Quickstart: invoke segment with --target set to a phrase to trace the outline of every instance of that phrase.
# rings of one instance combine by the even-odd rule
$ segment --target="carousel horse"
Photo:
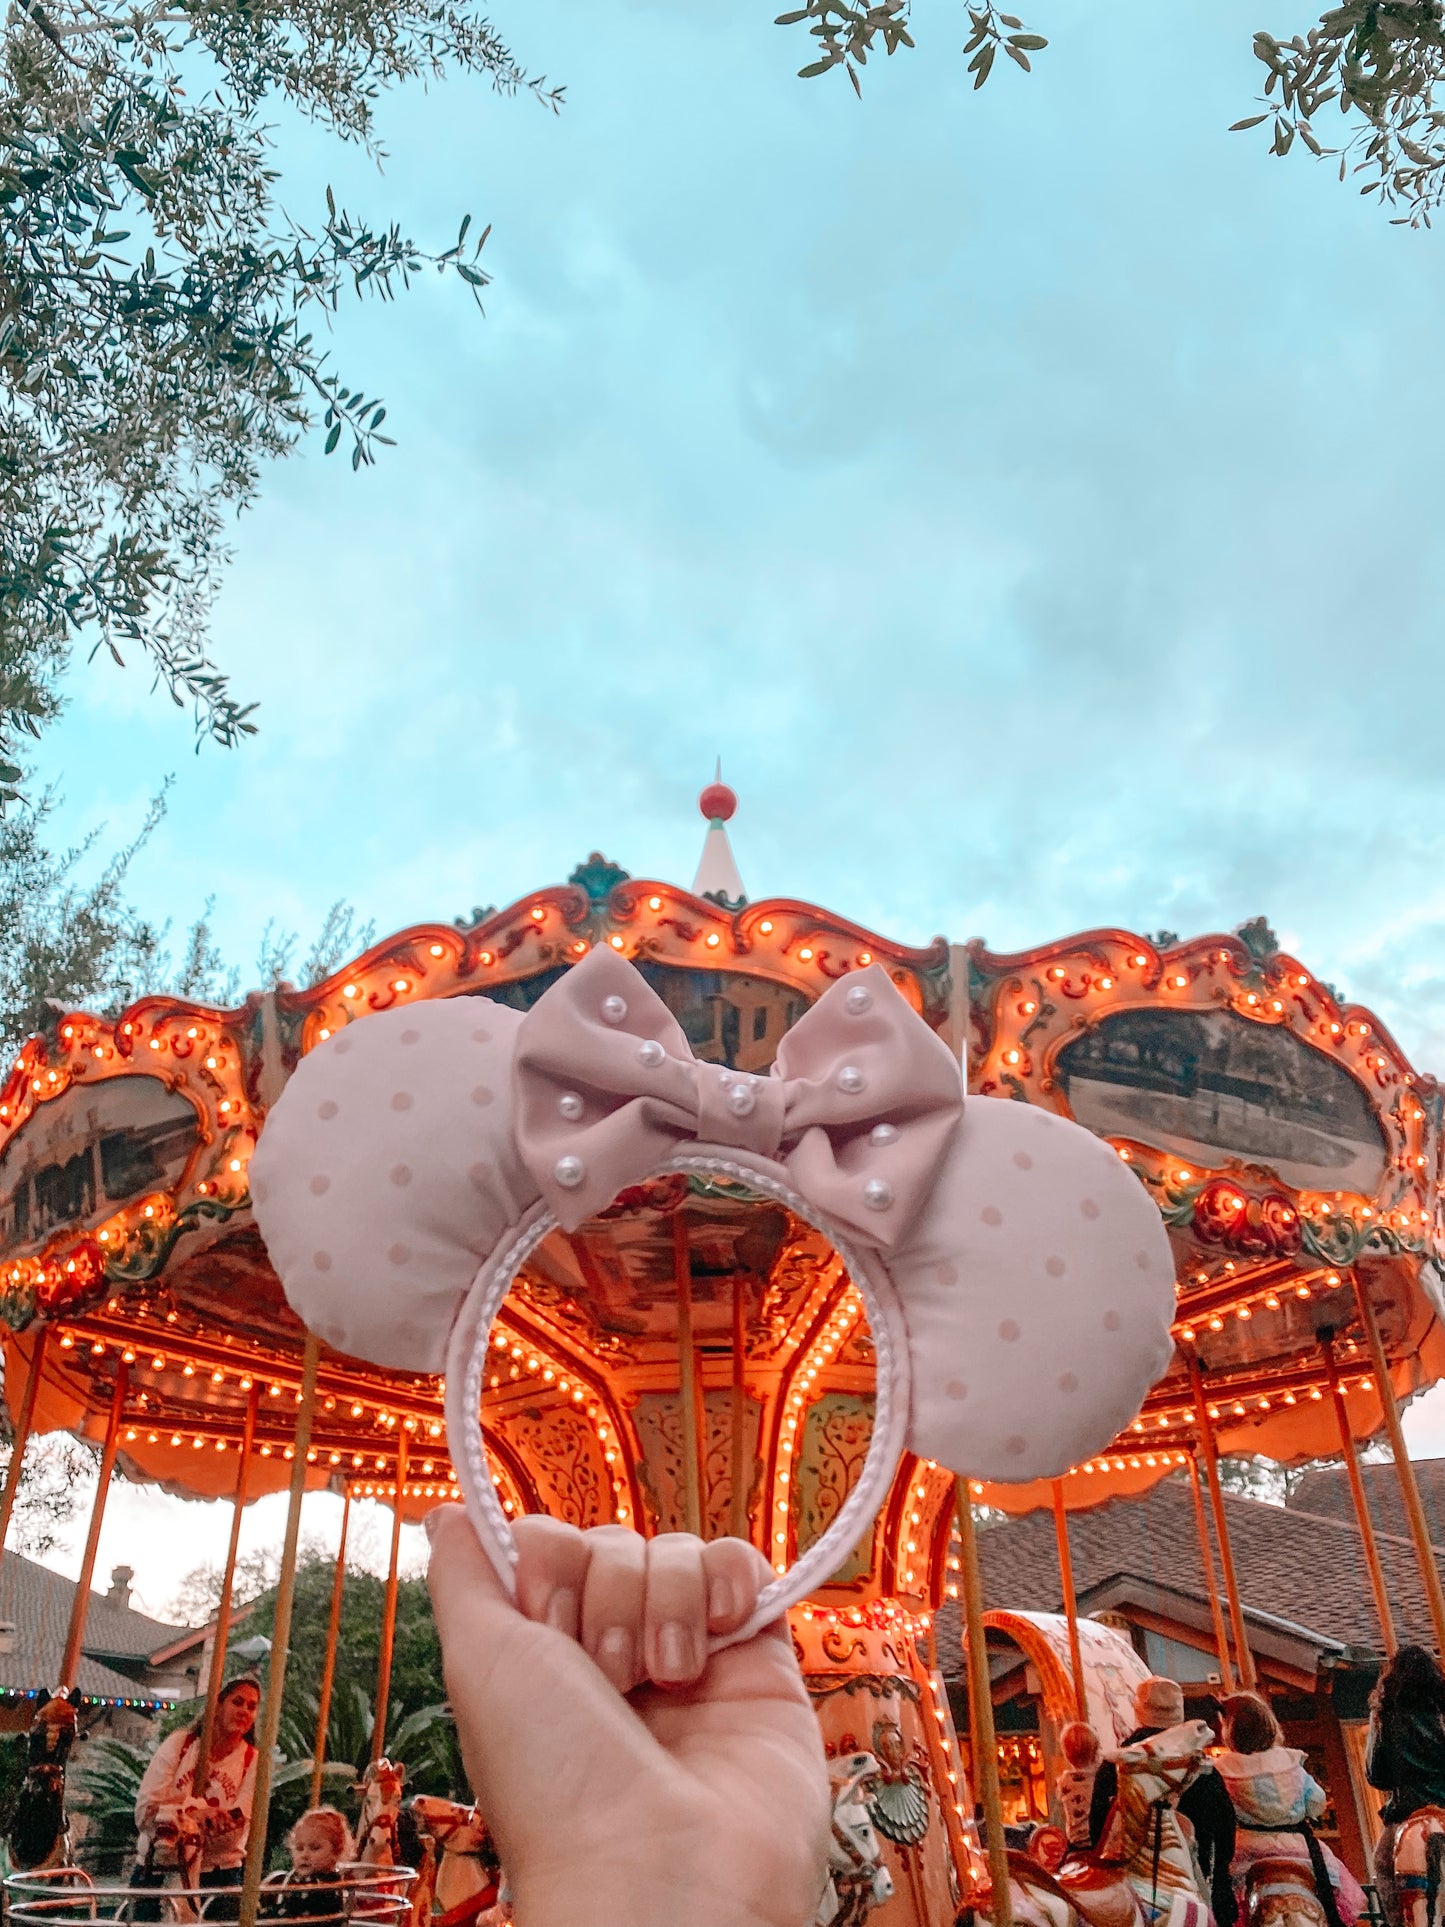
[[[1261,1858],[1249,1867],[1245,1880],[1243,1919],[1246,1927],[1328,1927],[1327,1913],[1316,1889],[1314,1873],[1309,1863],[1287,1858]]]
[[[894,1883],[882,1859],[882,1849],[873,1821],[865,1789],[881,1772],[880,1762],[871,1752],[859,1751],[828,1761],[832,1798],[832,1821],[828,1852],[828,1881],[812,1927],[861,1927],[869,1912],[893,1898]]]
[[[1400,1912],[1406,1927],[1445,1927],[1445,1808],[1425,1806],[1397,1825],[1393,1849],[1394,1880]]]
[[[500,1872],[489,1833],[476,1808],[436,1796],[418,1795],[408,1802],[403,1819],[414,1824],[422,1847],[418,1881],[412,1895],[412,1919],[415,1927],[475,1927],[484,1912],[489,1912],[499,1901]]]
[[[1008,1853],[1014,1918],[1023,1927],[1208,1927],[1211,1917],[1200,1896],[1192,1849],[1171,1801],[1196,1777],[1213,1734],[1203,1722],[1188,1722],[1123,1750],[1118,1756],[1119,1791],[1098,1849],[1092,1854],[1067,1857],[1055,1868],[1058,1829],[1038,1828],[1029,1853]]]
[[[69,1857],[69,1832],[65,1801],[67,1760],[76,1738],[78,1714],[64,1690],[47,1699],[38,1709],[27,1736],[27,1767],[10,1825],[7,1842],[13,1867],[28,1872],[67,1864]]]
[[[1212,1915],[1202,1896],[1194,1850],[1174,1803],[1199,1774],[1214,1735],[1206,1722],[1189,1720],[1121,1750],[1117,1756],[1119,1791],[1094,1860],[1121,1867],[1137,1893],[1150,1927],[1207,1927]]]
[[[357,1859],[365,1865],[387,1868],[401,1864],[397,1848],[397,1835],[406,1771],[405,1766],[383,1757],[368,1764],[359,1784],[353,1790],[362,1795],[360,1816],[357,1829]]]

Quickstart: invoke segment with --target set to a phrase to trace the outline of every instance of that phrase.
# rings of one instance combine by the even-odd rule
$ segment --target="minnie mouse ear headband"
[[[731,1177],[784,1204],[832,1240],[864,1302],[876,1348],[877,1382],[872,1438],[862,1474],[834,1521],[791,1570],[765,1587],[747,1635],[826,1582],[874,1517],[905,1449],[966,1475],[1016,1482],[1059,1475],[1125,1427],[1170,1358],[1175,1269],[1157,1208],[1110,1148],[1083,1128],[1022,1103],[964,1097],[959,1064],[876,964],[836,982],[782,1039],[770,1077],[754,1077],[694,1059],[680,1026],[631,963],[599,946],[523,1013],[476,997],[441,1000],[367,1017],[318,1047],[301,1062],[269,1116],[249,1174],[257,1220],[290,1303],[333,1349],[401,1370],[444,1372],[451,1459],[481,1543],[510,1588],[517,1554],[486,1463],[479,1416],[490,1327],[527,1256],[556,1227],[573,1231],[627,1188],[666,1171]]]

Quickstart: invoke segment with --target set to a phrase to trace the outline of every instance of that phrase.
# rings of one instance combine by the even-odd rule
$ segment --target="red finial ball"
[[[698,800],[700,812],[708,821],[728,822],[736,811],[738,800],[734,791],[728,785],[716,780],[702,791]]]

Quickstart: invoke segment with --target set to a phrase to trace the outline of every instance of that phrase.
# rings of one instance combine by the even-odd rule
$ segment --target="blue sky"
[[[385,927],[506,899],[561,876],[594,845],[636,870],[688,880],[701,834],[692,801],[718,750],[744,799],[734,841],[751,892],[802,894],[902,938],[983,936],[1005,948],[1105,922],[1197,933],[1266,911],[1313,968],[1381,1007],[1418,1060],[1445,1068],[1438,514],[1440,241],[1399,229],[1307,156],[1271,160],[1257,135],[1227,135],[1257,88],[1252,29],[1294,27],[1285,0],[1037,1],[1028,22],[1052,38],[1031,77],[1005,67],[980,95],[968,87],[954,0],[919,0],[916,52],[868,69],[866,92],[794,78],[807,47],[771,21],[769,2],[539,0],[500,19],[520,57],[569,89],[561,117],[466,83],[404,93],[385,105],[386,175],[310,133],[282,138],[288,205],[306,216],[331,178],[344,199],[445,246],[462,210],[494,223],[485,320],[452,282],[341,317],[336,353],[349,378],[386,398],[399,447],[361,477],[314,445],[268,474],[215,619],[215,652],[261,709],[262,736],[240,752],[191,754],[188,724],[135,673],[77,669],[71,710],[41,762],[66,788],[70,823],[131,827],[158,772],[177,772],[172,818],[135,876],[143,907],[184,919],[216,891],[224,944],[246,966],[271,914],[309,931],[337,895]]]
[[[260,708],[261,737],[240,752],[191,754],[188,724],[135,673],[82,669],[39,768],[67,791],[66,827],[132,829],[159,774],[176,771],[172,814],[133,878],[143,908],[185,922],[215,892],[222,943],[247,971],[269,916],[310,933],[337,896],[385,928],[471,909],[559,879],[594,846],[638,872],[689,881],[702,833],[693,800],[718,751],[743,800],[733,842],[750,893],[802,895],[903,940],[980,935],[1006,949],[1101,924],[1202,933],[1265,912],[1307,965],[1377,1007],[1421,1067],[1445,1071],[1445,886],[1441,874],[1440,514],[1442,240],[1400,229],[1304,154],[1271,160],[1261,134],[1228,135],[1257,92],[1251,33],[1307,26],[1309,0],[1030,0],[1026,22],[1052,40],[1029,78],[1007,66],[974,95],[955,0],[916,0],[917,51],[869,68],[861,103],[841,81],[797,81],[807,42],[773,25],[769,0],[540,0],[496,14],[522,61],[568,87],[560,117],[469,83],[403,93],[384,106],[385,176],[307,132],[282,136],[288,205],[313,214],[329,178],[344,201],[446,246],[463,211],[494,224],[485,320],[451,282],[340,317],[335,345],[348,380],[386,398],[399,447],[360,477],[313,446],[268,474],[215,618],[215,653]]]

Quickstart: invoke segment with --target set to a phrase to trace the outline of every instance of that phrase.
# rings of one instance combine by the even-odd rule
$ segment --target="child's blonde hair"
[[[1086,1722],[1074,1721],[1065,1725],[1060,1734],[1060,1744],[1063,1752],[1070,1765],[1077,1769],[1085,1769],[1099,1762],[1101,1750],[1100,1738],[1094,1728]]]
[[[288,1837],[288,1846],[302,1826],[312,1822],[327,1835],[338,1862],[353,1858],[354,1849],[351,1831],[344,1815],[333,1806],[323,1805],[306,1810],[294,1824]]]

